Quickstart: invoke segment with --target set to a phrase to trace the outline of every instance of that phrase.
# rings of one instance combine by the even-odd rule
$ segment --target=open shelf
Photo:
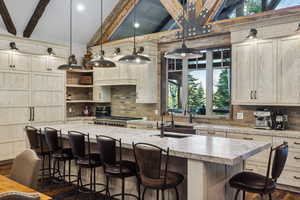
[[[67,72],[72,73],[93,73],[93,70],[67,70]]]
[[[93,85],[86,85],[72,84],[67,84],[66,87],[73,88],[92,88],[95,86]]]
[[[66,103],[101,103],[99,101],[89,100],[67,100]]]

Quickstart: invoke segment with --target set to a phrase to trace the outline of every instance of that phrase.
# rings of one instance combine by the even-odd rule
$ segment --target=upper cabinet
[[[127,42],[126,43],[122,43],[111,45],[108,44],[104,46],[105,55],[115,61],[117,66],[114,68],[94,68],[94,84],[97,88],[94,93],[94,101],[109,102],[111,101],[110,94],[110,86],[125,85],[136,85],[136,103],[157,103],[157,76],[158,72],[157,67],[157,59],[156,59],[158,47],[157,48],[157,43],[149,42],[143,42],[138,44],[144,47],[145,51],[144,53],[151,57],[151,61],[149,64],[137,65],[125,64],[117,62],[119,58],[123,55],[132,54],[132,44]],[[120,47],[122,55],[115,56],[113,50]],[[92,50],[96,55],[99,47],[93,47]]]
[[[232,46],[233,50],[232,61],[233,59],[233,68],[232,103],[235,105],[300,105],[300,37],[293,36],[285,38],[278,39],[258,40],[254,40],[243,43],[235,44]]]
[[[19,53],[18,52],[1,50],[0,53],[0,70],[10,70],[25,71],[29,71],[30,69],[30,61],[31,61],[29,56],[25,54]]]

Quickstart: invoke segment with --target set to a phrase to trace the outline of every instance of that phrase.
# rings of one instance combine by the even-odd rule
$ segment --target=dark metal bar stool
[[[45,172],[47,172],[49,177],[51,176],[51,151],[46,145],[45,136],[41,134],[41,129],[37,129],[34,127],[30,126],[26,126],[25,129],[29,141],[30,147],[30,148],[36,152],[39,157],[41,157],[42,161],[42,166],[41,170],[42,174],[42,182],[46,181],[45,180]],[[45,163],[47,156],[48,158],[48,168],[45,167]]]
[[[142,200],[143,200],[147,189],[152,189],[157,191],[157,200],[159,200],[159,191],[162,190],[162,199],[164,200],[164,191],[170,189],[175,189],[176,195],[176,199],[178,200],[179,196],[177,188],[178,185],[183,182],[184,178],[181,174],[174,172],[168,170],[169,154],[169,148],[165,150],[157,146],[150,144],[142,143],[133,144],[134,153],[137,165],[138,165],[140,182],[144,187],[143,195],[142,196]],[[165,153],[165,159],[166,157],[164,169],[162,167],[162,154]]]
[[[72,153],[72,149],[70,148],[64,148],[63,145],[63,141],[62,134],[61,130],[53,129],[55,128],[46,127],[44,130],[45,135],[47,143],[49,148],[52,153],[51,155],[53,162],[53,170],[52,177],[55,178],[55,175],[58,174],[58,176],[61,181],[65,181],[65,180],[68,176],[68,182],[71,183],[71,176],[75,176],[76,175],[71,175],[71,161],[75,159]],[[64,163],[63,164],[63,173],[61,173],[60,168],[60,162]],[[68,175],[66,175],[66,162],[68,162]]]
[[[72,152],[75,158],[76,164],[78,167],[77,191],[77,193],[76,197],[78,197],[79,192],[85,193],[96,196],[96,194],[102,192],[106,190],[106,185],[98,183],[96,183],[96,168],[102,166],[101,158],[99,153],[91,153],[91,149],[90,140],[89,134],[87,134],[75,131],[70,131],[68,132],[70,144],[72,149]],[[82,184],[82,169],[90,169],[90,183],[88,184]],[[104,186],[104,190],[96,191],[96,185]],[[88,152],[86,154],[86,145],[84,144],[87,144],[87,150]],[[89,186],[89,190],[88,190],[84,187]],[[87,139],[87,141],[84,140]]]
[[[125,179],[129,177],[137,176],[137,167],[135,162],[130,161],[122,159],[122,146],[121,139],[119,140],[106,136],[101,135],[97,136],[97,143],[103,165],[104,173],[106,177],[106,195],[111,199],[115,199],[115,197],[121,196],[121,199],[124,200],[126,195],[127,196],[133,197],[139,200],[140,198],[140,183],[137,184],[138,196],[131,194],[125,192]],[[109,188],[109,180],[112,178],[118,178],[122,180],[122,189],[121,193],[110,195]],[[119,146],[119,151],[117,154],[117,146]],[[119,157],[119,160],[116,158]]]
[[[235,200],[237,200],[239,195],[240,191],[243,191],[243,199],[245,200],[245,192],[258,193],[263,200],[264,195],[269,195],[269,199],[272,200],[272,194],[276,188],[276,184],[277,180],[280,176],[284,168],[288,155],[288,143],[284,143],[277,147],[271,149],[268,163],[268,167],[266,176],[262,176],[262,175],[250,172],[243,172],[238,174],[231,178],[229,182],[231,187],[238,189],[235,196]],[[273,157],[272,172],[271,169],[271,165],[272,155],[275,151],[274,159]],[[271,172],[271,178],[269,177]]]

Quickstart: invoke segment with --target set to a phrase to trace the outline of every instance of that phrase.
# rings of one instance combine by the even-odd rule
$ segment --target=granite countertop
[[[189,135],[189,137],[183,138],[161,138],[158,136],[154,136],[160,134],[160,130],[148,130],[125,128],[106,126],[87,124],[60,124],[58,125],[50,125],[52,128],[61,129],[63,134],[67,134],[68,131],[73,130],[91,134],[90,135],[91,141],[95,142],[96,135],[106,135],[114,138],[118,138],[122,139],[122,145],[126,148],[132,148],[132,142],[138,143],[141,142],[154,144],[162,148],[170,148],[170,155],[190,159],[198,160],[215,163],[233,165],[237,164],[260,152],[270,148],[271,144],[266,142],[261,142],[224,138],[195,135]],[[37,128],[43,128],[42,126]]]
[[[194,129],[205,131],[216,131],[225,132],[236,133],[254,135],[277,136],[276,137],[296,138],[300,139],[300,131],[286,130],[267,130],[257,129],[249,127],[228,126],[221,125],[205,124],[199,124],[194,126]]]

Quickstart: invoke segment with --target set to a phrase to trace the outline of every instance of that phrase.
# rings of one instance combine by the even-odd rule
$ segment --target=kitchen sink
[[[165,132],[164,137],[177,138],[179,139],[184,138],[190,137],[190,135],[182,135],[170,134],[166,133]],[[156,136],[160,137],[160,135],[154,135],[152,136]]]

